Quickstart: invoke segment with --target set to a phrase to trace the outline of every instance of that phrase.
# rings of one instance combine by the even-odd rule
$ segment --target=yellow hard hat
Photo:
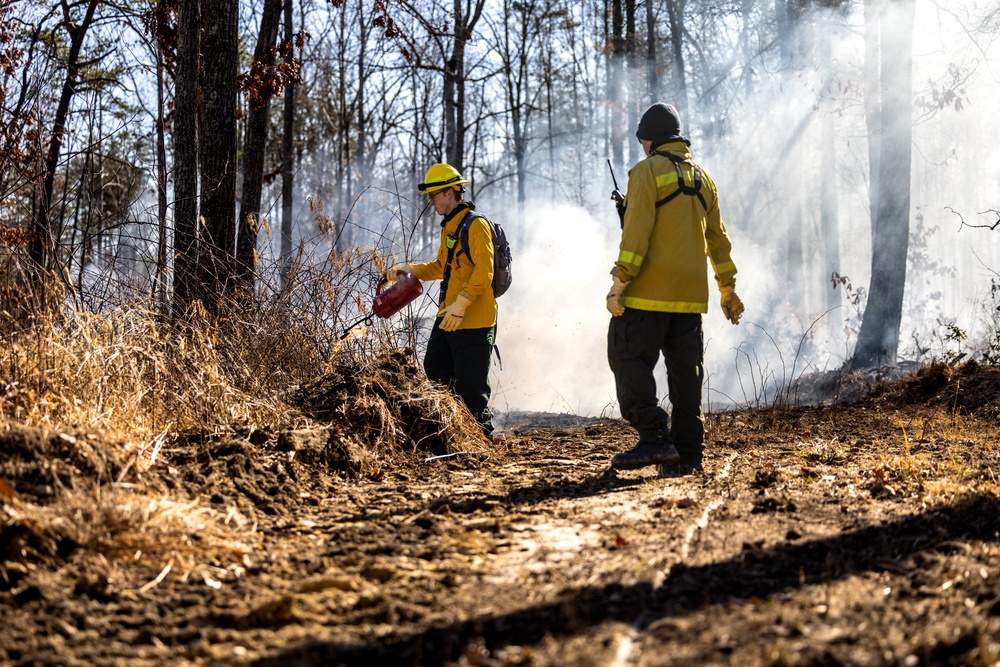
[[[461,190],[461,184],[469,183],[456,169],[450,165],[445,163],[439,163],[431,166],[426,173],[424,182],[417,185],[422,194],[430,194],[448,188],[453,188],[457,190]]]

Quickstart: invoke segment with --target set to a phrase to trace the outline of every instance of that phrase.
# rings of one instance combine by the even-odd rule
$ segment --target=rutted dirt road
[[[706,471],[679,479],[656,479],[651,470],[614,474],[606,463],[635,438],[619,420],[567,420],[561,427],[508,427],[489,454],[417,455],[363,478],[345,476],[274,440],[212,440],[164,452],[144,482],[165,497],[189,497],[184,516],[203,516],[203,536],[170,557],[97,555],[95,543],[83,549],[68,529],[25,530],[27,483],[45,478],[5,439],[4,479],[13,485],[2,542],[6,583],[0,595],[0,663],[15,665],[906,665],[1000,665],[1000,513],[996,409],[981,409],[971,417],[913,390],[914,386],[849,406],[800,408],[709,416]],[[55,446],[53,436],[33,442],[40,459]]]

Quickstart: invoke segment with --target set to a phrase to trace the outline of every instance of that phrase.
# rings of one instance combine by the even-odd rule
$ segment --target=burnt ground
[[[387,456],[351,436],[360,429],[368,439],[390,438],[385,423],[373,431],[370,413],[355,427],[335,417],[338,402],[322,391],[326,422],[292,433],[216,437],[200,434],[162,446],[151,469],[139,473],[122,446],[110,447],[94,434],[54,434],[8,425],[0,431],[0,527],[0,665],[616,665],[1000,665],[1000,498],[997,493],[1000,376],[995,368],[933,366],[851,403],[708,415],[706,470],[684,478],[656,479],[652,469],[614,474],[608,459],[634,442],[635,434],[621,421],[542,418],[506,428],[489,446],[428,429]]]

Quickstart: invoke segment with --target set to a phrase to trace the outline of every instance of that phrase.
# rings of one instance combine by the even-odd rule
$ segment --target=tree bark
[[[686,82],[685,63],[683,48],[683,25],[685,14],[686,0],[667,0],[668,17],[670,23],[673,82],[671,89],[675,96],[674,103],[682,118],[687,118],[690,126],[693,116],[688,104],[688,95]]]
[[[906,273],[910,216],[910,183],[912,148],[912,52],[914,0],[881,0],[892,14],[882,14],[879,19],[883,27],[891,21],[891,29],[880,30],[881,41],[879,66],[881,89],[883,93],[881,106],[882,132],[881,154],[878,165],[877,215],[873,223],[872,271],[867,303],[851,366],[856,369],[895,364],[897,357]]]
[[[248,85],[256,87],[253,92],[248,92],[249,106],[244,139],[243,172],[243,186],[240,207],[237,247],[237,288],[245,295],[252,295],[255,271],[257,264],[257,242],[260,225],[260,210],[263,184],[264,158],[268,134],[268,121],[273,82],[276,43],[281,20],[282,0],[265,0],[254,56],[254,65],[263,77],[263,81],[253,81]]]
[[[281,174],[282,178],[282,209],[280,255],[280,281],[282,289],[286,285],[291,268],[292,246],[292,220],[294,196],[294,130],[295,108],[295,83],[289,80],[284,91],[283,125]],[[284,8],[284,38],[288,52],[288,60],[294,58],[294,37],[292,0],[286,0]]]
[[[645,4],[647,39],[647,55],[646,62],[648,94],[649,100],[653,103],[660,100],[659,79],[657,68],[657,57],[656,28],[653,9],[653,3],[648,0]]]
[[[635,6],[635,0],[624,0],[625,18],[625,55],[629,82],[640,79],[637,51],[636,15]],[[626,94],[628,98],[625,102],[625,116],[626,127],[632,118],[637,118],[649,103],[647,98],[647,104],[642,104],[643,98],[637,86],[629,85],[626,89]],[[640,153],[641,146],[634,139],[627,142],[630,165],[635,164],[643,157]],[[629,136],[627,129],[624,136]]]
[[[157,89],[156,132],[157,212],[158,232],[157,257],[152,299],[161,312],[166,308],[166,293],[164,278],[167,268],[167,214],[168,210],[167,191],[167,175],[164,106],[164,66],[162,50],[158,40],[155,44],[157,67],[156,73]]]
[[[626,120],[624,111],[624,58],[625,54],[624,23],[622,0],[611,0],[611,31],[610,35],[611,45],[610,63],[611,67],[608,84],[608,92],[610,115],[610,136],[612,159],[620,174],[625,172],[624,157],[624,141]]]
[[[209,0],[204,6],[202,55],[209,66],[204,68],[202,92],[201,209],[204,225],[199,267],[202,286],[205,290],[204,301],[209,313],[220,314],[227,293],[233,286],[235,274],[237,144],[238,54],[238,0]]]
[[[453,24],[454,30],[452,52],[444,67],[445,150],[446,161],[464,175],[466,78],[464,68],[465,44],[470,39],[482,12],[486,0],[472,0],[473,4],[463,11],[462,0],[454,0],[453,9]]]
[[[199,0],[178,0],[177,70],[175,88],[175,167],[173,311],[175,315],[181,315],[198,295],[197,278],[199,225],[198,206],[199,134],[199,107],[200,33],[201,17]]]

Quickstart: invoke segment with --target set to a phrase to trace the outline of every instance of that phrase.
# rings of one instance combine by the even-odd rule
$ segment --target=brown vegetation
[[[997,414],[1000,374],[994,366],[934,364],[900,380],[880,383],[861,401],[710,414],[706,471],[686,478],[657,479],[646,471],[615,475],[606,462],[636,437],[620,420],[551,417],[510,426],[490,443],[449,393],[426,382],[411,348],[366,336],[341,342],[330,334],[331,361],[317,364],[300,337],[287,344],[262,334],[256,346],[248,345],[251,328],[222,323],[167,327],[133,311],[104,318],[73,316],[43,334],[22,332],[4,349],[0,436],[0,605],[0,656],[9,664],[507,665],[640,664],[828,665],[993,664],[1000,658],[1000,626],[995,581],[1000,575]],[[312,378],[293,361],[306,358],[315,364]]]

